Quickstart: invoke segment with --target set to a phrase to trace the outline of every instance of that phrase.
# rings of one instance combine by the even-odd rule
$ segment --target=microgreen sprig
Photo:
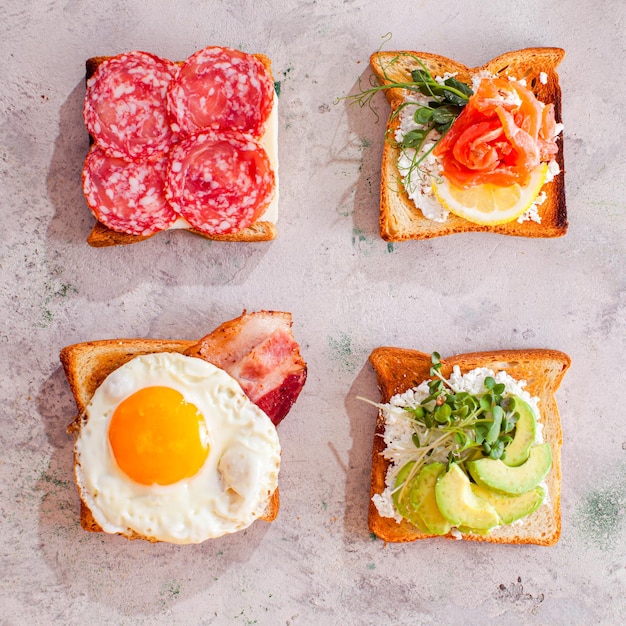
[[[501,459],[508,445],[512,441],[515,427],[519,418],[514,397],[505,395],[505,385],[488,376],[484,381],[484,391],[474,394],[457,390],[441,373],[442,366],[440,355],[434,351],[431,356],[430,377],[428,384],[429,394],[417,406],[404,407],[404,411],[410,415],[414,430],[412,441],[415,449],[406,453],[406,462],[416,461],[406,482],[418,473],[430,455],[436,452],[438,459],[447,461],[448,468],[454,462],[464,465],[468,461],[482,457]]]
[[[447,124],[457,116],[473,94],[471,87],[453,77],[446,78],[442,84],[435,80],[430,71],[421,59],[412,53],[404,52],[394,57],[388,64],[379,63],[385,82],[378,82],[374,76],[370,76],[370,86],[365,89],[361,88],[359,93],[341,98],[356,103],[361,107],[370,106],[374,96],[379,92],[391,89],[403,89],[410,92],[420,93],[431,98],[420,117],[423,121],[417,123],[428,123],[434,115],[436,124]],[[390,77],[389,70],[402,58],[409,58],[416,62],[420,68],[411,71],[409,80],[396,80]],[[437,115],[433,112],[442,107],[445,109]],[[455,111],[454,107],[460,109]]]
[[[422,69],[416,69],[411,72],[412,83],[413,87],[410,91],[416,91],[421,94],[429,97],[428,103],[424,104],[407,100],[398,107],[392,115],[392,119],[399,114],[405,106],[415,106],[413,118],[418,127],[405,133],[395,145],[404,151],[411,149],[415,151],[411,159],[411,163],[405,176],[410,181],[413,172],[420,167],[423,162],[435,148],[451,127],[467,103],[473,92],[469,86],[453,77],[448,77],[443,81],[443,85],[436,81],[422,61],[411,55],[420,65]],[[436,132],[439,136],[428,150],[422,153],[422,149],[428,138],[432,137]]]
[[[370,76],[370,87],[360,89],[359,93],[343,98],[351,102],[356,102],[360,107],[368,106],[373,110],[371,103],[373,98],[377,93],[391,89],[401,89],[408,92],[404,102],[394,110],[391,117],[392,122],[406,106],[415,106],[414,120],[420,127],[409,131],[397,142],[393,132],[390,128],[386,139],[406,154],[406,150],[415,150],[410,156],[410,164],[404,175],[408,185],[413,174],[421,170],[422,164],[448,131],[473,94],[472,87],[450,76],[441,82],[436,80],[424,62],[414,54],[409,52],[401,52],[386,63],[382,62],[379,49],[379,64],[383,78],[379,83],[374,76]],[[391,71],[398,62],[407,59],[413,61],[418,67],[410,71],[410,77],[405,75],[400,79],[391,77]],[[427,140],[436,133],[439,135],[429,149],[422,153]],[[420,94],[429,98],[425,105],[421,98],[411,99],[410,93]],[[390,40],[390,34],[384,38],[382,46]]]

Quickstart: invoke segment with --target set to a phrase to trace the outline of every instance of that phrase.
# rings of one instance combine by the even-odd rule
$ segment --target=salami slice
[[[150,235],[167,228],[179,217],[168,203],[165,196],[164,183],[167,167],[167,157],[157,161],[129,162],[109,156],[102,150],[94,145],[88,154],[83,169],[83,190],[88,204],[97,220],[112,230],[134,235]]]
[[[145,52],[133,51],[110,58],[100,64],[92,77],[88,80],[83,113],[86,125],[96,144],[110,156],[130,160],[158,159],[169,151],[173,136],[167,111],[167,87],[178,70],[178,66],[170,61]]]
[[[256,57],[234,49],[219,47],[207,47],[191,55],[181,67],[177,76],[171,83],[167,95],[169,112],[174,121],[173,129],[182,134],[188,134],[201,129],[224,130],[238,130],[259,138],[262,134],[273,105],[274,87],[272,77],[261,61]]]
[[[174,147],[171,153],[166,181],[166,196],[175,210],[187,220],[193,228],[208,234],[221,234],[237,232],[253,223],[264,211],[270,203],[275,190],[275,177],[267,154],[261,145],[250,136],[233,132],[201,132],[189,137]]]

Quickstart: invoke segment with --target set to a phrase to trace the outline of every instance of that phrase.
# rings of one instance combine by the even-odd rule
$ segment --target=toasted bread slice
[[[254,242],[269,241],[276,238],[277,232],[275,223],[262,219],[235,233],[210,235],[191,228],[178,229],[174,230],[185,230],[210,240],[238,242]],[[159,234],[155,233],[147,236],[122,233],[112,230],[97,220],[87,238],[87,243],[93,247],[106,247],[118,245],[125,245],[139,242]],[[86,64],[86,81],[92,76],[100,64],[111,57],[105,56],[98,56],[87,59]],[[271,75],[271,60],[265,54],[255,54],[254,56],[260,60]],[[93,141],[90,136],[90,143]],[[183,62],[178,62],[180,66]]]
[[[546,502],[534,513],[511,525],[498,527],[486,535],[463,534],[463,539],[501,543],[552,545],[559,540],[561,528],[560,496],[561,492],[561,471],[560,452],[562,441],[560,418],[554,394],[571,362],[566,354],[553,350],[531,349],[470,353],[457,355],[442,360],[442,375],[447,378],[456,364],[464,373],[480,367],[490,368],[496,372],[504,370],[515,379],[527,381],[526,390],[533,396],[538,396],[544,440],[550,444],[552,451],[552,467],[545,480],[547,495]],[[387,403],[392,396],[404,392],[430,378],[431,355],[414,350],[380,346],[372,352],[369,359],[375,371],[382,403]],[[422,533],[405,519],[399,524],[393,518],[381,517],[371,499],[373,495],[382,493],[385,487],[385,477],[389,463],[381,454],[385,447],[383,439],[385,420],[380,410],[374,436],[369,511],[369,529],[381,539],[391,542],[408,542],[435,536]],[[458,538],[448,533],[447,538]]]
[[[118,339],[87,342],[67,346],[61,350],[60,359],[77,406],[78,414],[69,425],[68,432],[78,437],[82,423],[82,417],[94,393],[107,376],[125,363],[137,356],[158,352],[183,352],[194,347],[199,342],[184,340],[175,341],[142,339]],[[103,532],[95,521],[89,508],[81,498],[80,520],[83,529],[92,532]],[[272,522],[277,516],[280,506],[278,487],[272,495],[261,519]],[[131,539],[143,539],[154,542],[159,540],[132,532],[125,536]]]
[[[558,237],[565,234],[568,226],[565,200],[563,147],[562,134],[557,139],[559,150],[556,159],[561,171],[553,181],[544,185],[543,190],[546,194],[546,200],[537,207],[542,222],[526,221],[519,223],[515,220],[504,224],[492,226],[475,224],[452,214],[442,223],[427,219],[409,198],[403,186],[397,165],[400,149],[387,140],[384,144],[381,171],[380,208],[380,232],[383,239],[389,241],[401,241],[411,239],[421,239],[472,231],[485,231],[508,235],[530,237]],[[420,59],[435,77],[454,72],[458,80],[471,84],[471,77],[482,70],[492,74],[526,79],[527,86],[541,102],[554,104],[556,122],[561,123],[561,93],[556,68],[565,54],[561,48],[529,48],[504,54],[479,67],[471,68],[451,59],[431,53],[407,51],[377,52],[371,55],[370,62],[374,72],[381,84],[411,80],[411,71],[420,67],[414,57]],[[404,89],[391,88],[384,91],[391,105],[391,113],[387,126],[386,136],[392,137],[400,122],[399,116],[393,114],[404,100]]]

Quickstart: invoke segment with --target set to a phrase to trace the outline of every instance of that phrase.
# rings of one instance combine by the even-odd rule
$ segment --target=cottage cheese
[[[438,222],[445,222],[449,213],[437,200],[432,189],[431,177],[437,178],[441,176],[441,163],[432,153],[436,143],[442,135],[433,130],[429,135],[427,140],[418,151],[412,148],[402,149],[398,159],[398,169],[402,177],[402,183],[409,197],[422,212],[425,218]],[[424,128],[413,120],[416,109],[421,105],[426,103],[427,98],[423,97],[424,102],[420,103],[414,97],[403,109],[400,115],[400,125],[395,134],[396,141],[400,142],[409,131]],[[414,162],[423,158],[419,167],[411,169]]]

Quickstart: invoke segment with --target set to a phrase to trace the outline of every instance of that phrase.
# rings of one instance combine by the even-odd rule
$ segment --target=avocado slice
[[[489,458],[482,458],[467,463],[467,468],[474,480],[480,485],[502,493],[516,495],[525,493],[535,488],[543,479],[550,469],[552,461],[551,447],[548,443],[531,447],[528,461],[516,467],[510,467],[500,460],[496,460]]]
[[[458,530],[463,534],[489,535],[490,531],[491,530],[477,529],[464,526],[460,526],[459,525]]]
[[[464,526],[480,530],[488,530],[500,524],[501,520],[492,505],[476,496],[472,491],[469,479],[457,463],[453,463],[448,471],[441,474],[437,479],[435,490],[437,505],[442,514],[455,526]]]
[[[423,466],[411,491],[410,496],[410,503],[412,507],[419,515],[424,524],[430,533],[440,535],[447,534],[451,528],[451,523],[441,513],[438,507],[435,492],[437,479],[441,473],[445,471],[445,465],[437,462]]]
[[[507,466],[519,466],[528,459],[530,450],[535,441],[537,426],[537,422],[532,408],[523,400],[517,396],[513,396],[515,403],[515,411],[519,413],[519,418],[516,425],[513,439],[506,448],[502,460]]]
[[[491,504],[505,524],[509,524],[517,520],[527,516],[536,511],[543,502],[545,498],[545,490],[539,486],[523,494],[515,496],[500,494],[475,484],[471,487],[475,495]]]
[[[407,480],[415,463],[411,461],[402,466],[396,478],[395,486],[396,490],[392,496],[393,501],[398,512],[401,516],[416,526],[422,533],[429,533],[428,529],[417,512],[412,506],[410,500],[410,494],[413,486],[416,481],[417,476],[411,478],[406,486],[403,485]]]

